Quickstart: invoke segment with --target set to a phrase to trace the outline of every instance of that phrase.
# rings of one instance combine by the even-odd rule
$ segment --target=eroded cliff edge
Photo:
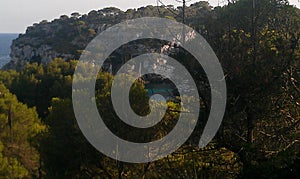
[[[28,62],[31,63],[35,62],[39,63],[46,64],[57,58],[62,58],[66,60],[77,59],[79,58],[82,51],[86,46],[96,35],[104,30],[108,27],[119,22],[125,18],[124,12],[116,8],[106,8],[98,11],[92,11],[86,15],[81,15],[78,13],[74,13],[69,17],[63,14],[61,17],[50,22],[44,20],[39,23],[36,23],[29,27],[27,29],[25,34],[20,34],[19,37],[12,42],[10,55],[11,61],[2,68],[4,69],[22,69]]]

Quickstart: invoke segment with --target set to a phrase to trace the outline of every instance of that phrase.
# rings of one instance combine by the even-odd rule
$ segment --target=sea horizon
[[[10,48],[13,40],[17,38],[19,34],[15,33],[0,33],[0,69],[6,64],[10,61],[10,53],[11,49]]]

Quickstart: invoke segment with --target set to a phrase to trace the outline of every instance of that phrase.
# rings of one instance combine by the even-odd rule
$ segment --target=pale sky
[[[156,0],[94,0],[0,0],[0,33],[24,33],[27,27],[35,23],[45,19],[48,20],[52,20],[61,16],[59,15],[69,15],[73,12],[78,12],[82,14],[86,14],[92,10],[96,10],[101,9],[105,7],[109,7],[113,6],[124,10],[131,8],[136,8],[148,5],[156,5]],[[174,0],[162,0],[166,5],[171,4],[175,6],[181,5]],[[300,0],[290,0],[291,3],[300,7]],[[214,6],[218,5],[218,0],[209,0],[210,4]],[[192,1],[188,4],[196,2],[201,0],[190,0]],[[225,0],[220,0],[221,2]]]

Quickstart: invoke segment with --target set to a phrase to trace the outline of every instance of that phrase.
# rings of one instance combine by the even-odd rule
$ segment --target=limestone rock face
[[[140,9],[130,9],[125,12],[115,8],[106,8],[96,11],[92,11],[86,15],[74,14],[70,17],[63,15],[59,18],[49,22],[45,20],[28,27],[25,34],[20,34],[18,38],[13,41],[10,54],[11,60],[8,64],[3,67],[3,69],[21,69],[25,67],[27,63],[33,63],[35,62],[43,64],[47,64],[56,58],[61,58],[65,60],[79,59],[82,52],[93,38],[98,34],[104,31],[108,28],[125,20],[139,18],[143,16],[159,16],[157,9],[152,6],[148,6]],[[120,63],[131,58],[144,53],[151,53],[155,52],[160,53],[169,53],[171,48],[170,46],[159,49],[165,44],[156,43],[149,41],[143,45],[136,43],[126,44],[122,47],[116,50],[115,52],[116,59],[111,60],[116,66]],[[160,7],[162,11],[166,7]],[[170,16],[171,14],[164,14]],[[142,34],[135,34],[138,36]],[[154,12],[151,14],[148,12]]]
[[[11,54],[10,52],[11,61],[2,68],[6,70],[11,69],[21,69],[25,67],[28,62],[31,63],[35,62],[43,64],[47,64],[56,58],[61,58],[65,60],[79,59],[81,51],[84,50],[88,43],[98,34],[112,25],[105,23],[102,19],[104,16],[98,13],[94,14],[86,15],[79,17],[72,17],[64,16],[51,22],[44,20],[39,23],[36,23],[29,27],[27,29],[25,34],[21,34],[18,38],[14,40],[11,46]]]
[[[62,58],[66,60],[73,59],[75,56],[72,54],[68,54],[56,52],[51,46],[44,44],[38,47],[35,47],[31,45],[19,44],[16,43],[19,41],[14,41],[14,42],[11,47],[11,52],[10,54],[11,60],[8,64],[3,67],[3,69],[12,69],[23,68],[26,64],[28,62],[36,62],[44,64],[47,64],[56,58]]]

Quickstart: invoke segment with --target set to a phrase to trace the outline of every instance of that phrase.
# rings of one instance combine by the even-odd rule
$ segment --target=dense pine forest
[[[50,22],[45,20],[31,26],[13,42],[11,55],[13,60],[0,71],[0,178],[298,178],[300,173],[300,9],[290,5],[287,0],[257,0],[254,14],[252,7],[252,0],[236,0],[222,7],[213,7],[203,0],[185,8],[185,24],[193,28],[204,37],[214,50],[224,70],[227,86],[227,101],[226,112],[221,127],[213,140],[203,149],[198,148],[198,141],[210,112],[210,90],[207,79],[203,70],[194,71],[195,68],[202,69],[192,56],[183,50],[170,54],[189,70],[199,88],[201,100],[201,108],[197,127],[186,143],[175,152],[160,160],[142,164],[132,164],[114,160],[97,151],[85,138],[79,128],[74,114],[72,102],[72,81],[77,62],[86,46],[96,35],[115,24],[130,19],[145,17],[162,17],[182,22],[182,7],[166,6],[149,6],[123,11],[113,7],[90,12],[84,15],[73,13],[69,16],[65,15]],[[125,138],[138,140],[144,137],[151,141],[167,134],[176,123],[178,103],[172,101],[167,103],[172,110],[166,113],[163,125],[142,135],[137,135],[135,130],[127,129],[121,124],[115,121],[116,116],[114,112],[103,114],[106,123],[111,125],[112,130]],[[110,88],[114,75],[106,71],[101,71],[98,76],[96,84],[96,99],[99,112],[113,111],[110,99]],[[110,62],[115,66],[127,60],[140,43],[146,44],[143,48],[159,49],[164,45],[164,41],[155,47],[151,41],[130,43],[119,49]],[[132,107],[141,114],[147,113],[147,93],[143,84],[137,83],[133,86],[131,98],[140,99]]]

